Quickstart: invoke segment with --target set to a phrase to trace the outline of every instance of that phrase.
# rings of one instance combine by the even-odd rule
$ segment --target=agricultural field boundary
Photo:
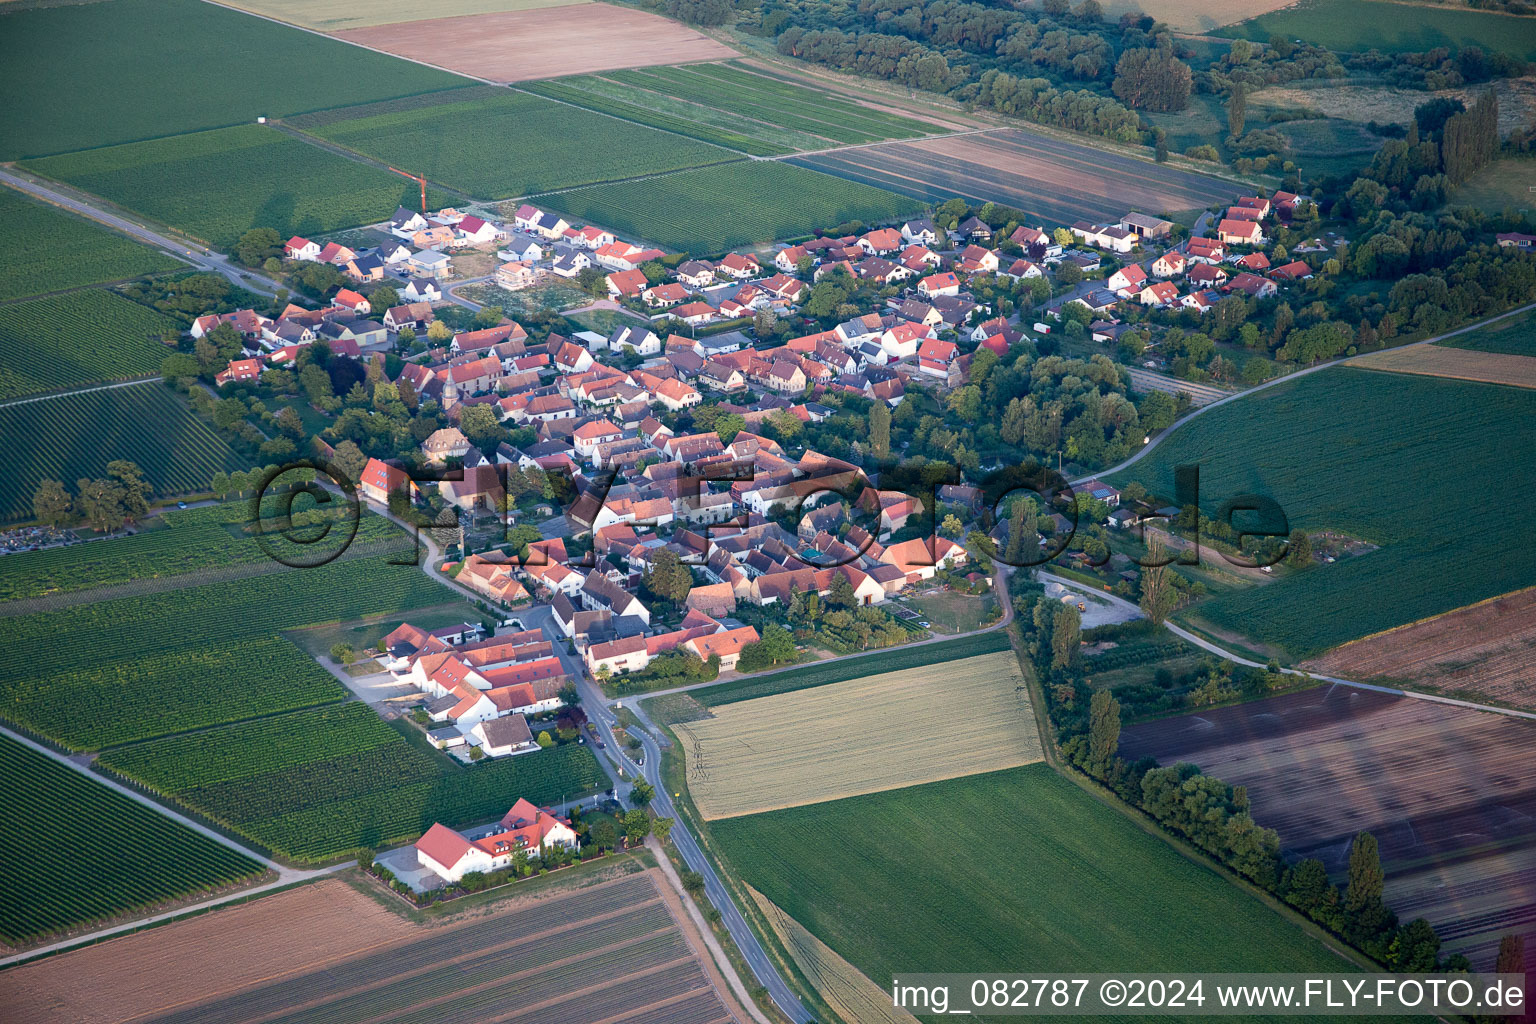
[[[1010,650],[876,674],[715,707],[713,717],[673,726],[683,750],[692,801],[706,820],[730,818],[1013,768],[1040,761],[1043,754],[1016,657]],[[960,716],[935,730],[934,725],[942,705],[966,709]],[[821,766],[836,761],[841,767],[830,774]]]
[[[1333,683],[1399,696],[1536,721],[1536,713],[1484,704],[1430,693],[1374,684],[1282,666],[1279,671],[1288,675],[1296,675],[1322,682]],[[1267,663],[1250,659],[1220,646],[1168,619],[1164,625],[1170,632],[1207,651],[1236,664],[1256,668],[1268,668]],[[1075,580],[1041,571],[1040,577],[1073,589],[1092,594],[1102,599],[1139,611],[1138,607],[1126,600]]]
[[[1388,349],[1353,358],[1348,365],[1375,371],[1407,374],[1524,388],[1536,388],[1536,357],[1432,345],[1398,349]]]

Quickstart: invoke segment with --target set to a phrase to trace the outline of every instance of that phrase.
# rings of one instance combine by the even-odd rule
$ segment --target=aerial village
[[[1289,223],[1308,200],[1282,191],[1200,217],[1193,235],[1160,218],[1129,211],[1118,223],[1015,227],[1004,239],[974,214],[942,230],[930,218],[711,260],[676,257],[524,204],[506,225],[447,209],[428,216],[402,208],[382,229],[399,241],[365,251],[293,237],[284,245],[285,260],[330,263],[351,280],[319,310],[291,305],[274,319],[245,308],[196,320],[195,338],[230,324],[245,348],[215,379],[234,387],[295,364],[303,347],[324,342],[330,355],[367,362],[404,355],[393,384],[439,406],[447,421],[405,458],[368,458],[357,482],[361,496],[381,513],[450,509],[458,530],[434,570],[480,597],[502,624],[427,630],[406,622],[383,639],[375,656],[384,669],[421,692],[415,716],[434,743],[461,758],[537,756],[553,734],[582,737],[576,685],[590,681],[614,692],[759,668],[742,657],[765,646],[764,624],[829,608],[843,612],[850,647],[906,642],[928,625],[891,600],[940,580],[984,589],[991,581],[961,539],[910,530],[928,510],[910,494],[885,489],[856,463],[779,441],[765,423],[817,424],[832,413],[825,396],[851,393],[895,411],[913,386],[941,394],[963,386],[976,355],[1043,340],[1068,326],[1137,368],[1136,390],[1199,393],[1202,385],[1168,375],[1147,312],[1205,316],[1229,295],[1262,300],[1310,279],[1340,241],[1310,239],[1281,263],[1266,255],[1267,227]],[[550,333],[539,343],[514,319],[458,332],[431,331],[450,295],[455,253],[495,247],[494,285],[512,294],[557,279],[579,281],[625,319],[613,332]],[[426,887],[506,865],[511,857],[566,842],[570,824],[550,810],[519,805],[481,838],[436,825],[416,845]],[[832,274],[879,286],[885,300],[825,329],[794,333],[814,286]],[[1037,320],[999,314],[979,292],[1039,281]],[[1111,528],[1137,521],[1114,488],[1094,480],[1084,488]],[[526,441],[478,446],[459,425],[488,413]],[[943,506],[979,511],[977,489],[959,484],[937,490]],[[362,292],[384,282],[401,303],[377,310]],[[1129,354],[1115,343],[1134,330],[1148,342]],[[711,424],[733,417],[727,437]]]

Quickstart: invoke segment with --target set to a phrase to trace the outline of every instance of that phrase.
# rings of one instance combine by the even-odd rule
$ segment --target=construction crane
[[[420,187],[421,205],[421,211],[424,216],[427,212],[426,188],[427,184],[426,178],[391,167],[387,168],[392,172],[417,182]]]

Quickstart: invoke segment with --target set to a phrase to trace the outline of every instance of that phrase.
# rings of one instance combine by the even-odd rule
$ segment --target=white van
[[[1051,326],[1042,322],[1034,322],[1033,329],[1039,333],[1046,334],[1051,333]]]

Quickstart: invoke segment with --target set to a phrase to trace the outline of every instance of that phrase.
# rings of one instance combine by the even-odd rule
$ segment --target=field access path
[[[178,241],[85,200],[0,168],[0,182],[158,248],[167,254],[205,271],[220,274],[237,287],[271,296],[276,294],[280,286],[265,275],[236,267],[227,256],[205,246],[185,241]]]
[[[0,968],[137,930],[224,904],[244,900],[253,896],[319,878],[354,866],[356,862],[350,861],[318,869],[298,869],[285,866],[241,845],[228,837],[108,777],[91,771],[87,765],[0,725],[0,734],[70,769],[89,776],[92,780],[174,821],[183,826],[261,863],[278,876],[273,881],[231,892],[221,896],[83,934],[1,958]]]
[[[525,626],[535,626],[545,634],[570,678],[576,681],[583,709],[598,727],[605,745],[597,758],[613,784],[615,795],[623,801],[634,779],[646,778],[656,791],[650,806],[661,816],[673,816],[675,823],[670,836],[687,865],[705,878],[706,891],[741,954],[775,1003],[796,1024],[809,1024],[813,1019],[768,957],[683,822],[678,817],[660,777],[660,753],[655,741],[646,730],[634,730],[644,745],[647,771],[624,754],[612,731],[617,719],[606,698],[586,675],[578,661],[564,650],[564,635],[557,629],[547,608],[542,614],[518,613]],[[429,529],[413,527],[382,506],[370,503],[370,508],[418,538],[427,555],[418,565],[433,580],[478,603],[485,597],[433,570],[441,553]],[[717,964],[735,989],[740,982],[729,959],[724,958]],[[753,1006],[749,997],[743,1000],[748,1007]],[[655,728],[642,718],[649,730]]]

